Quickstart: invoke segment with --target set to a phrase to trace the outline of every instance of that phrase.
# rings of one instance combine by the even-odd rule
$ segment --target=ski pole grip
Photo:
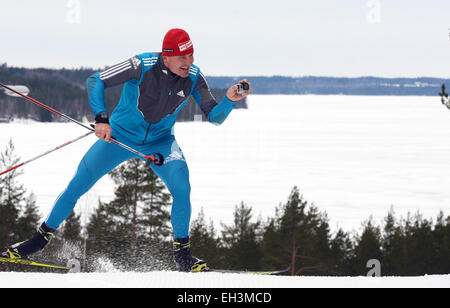
[[[95,131],[95,124],[90,124],[90,125]],[[116,138],[112,136],[111,135],[111,139],[117,140],[116,139]]]
[[[157,166],[159,166],[163,165],[164,161],[164,159],[163,155],[159,153],[155,153],[155,154],[148,157],[147,159],[146,166],[149,167],[150,167],[151,163],[153,163]]]
[[[159,166],[163,165],[164,161],[164,158],[162,154],[158,153],[154,154],[157,156],[157,160],[153,162],[155,163],[155,165]]]

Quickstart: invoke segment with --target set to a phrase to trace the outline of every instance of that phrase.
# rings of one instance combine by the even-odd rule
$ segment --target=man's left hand
[[[238,88],[237,84],[231,87],[227,90],[226,95],[228,99],[235,102],[240,100],[246,97],[251,92],[252,92],[251,84],[247,79],[243,79],[239,81],[239,83],[244,82],[248,83],[250,87],[248,91],[243,94],[238,94],[237,92]]]

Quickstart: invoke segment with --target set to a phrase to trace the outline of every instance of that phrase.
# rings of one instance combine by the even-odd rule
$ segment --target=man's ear
[[[163,61],[165,66],[167,67],[167,58],[169,57],[165,56],[162,56]]]

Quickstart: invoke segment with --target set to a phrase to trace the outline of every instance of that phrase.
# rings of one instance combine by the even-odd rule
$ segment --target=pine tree
[[[272,268],[277,269],[285,267],[289,264],[289,257],[286,257],[284,245],[285,241],[280,232],[275,218],[269,218],[264,228],[263,238],[262,243],[262,267],[270,269]]]
[[[382,263],[381,238],[381,232],[379,227],[375,226],[372,220],[371,216],[363,225],[363,231],[361,235],[357,240],[355,251],[355,256],[353,262],[354,270],[356,275],[364,275],[367,273],[367,269],[366,265],[369,260],[374,259],[378,260]]]
[[[117,208],[116,216],[122,216],[124,224],[129,224],[131,233],[131,240],[135,245],[139,235],[143,239],[163,239],[168,237],[171,230],[168,224],[170,217],[168,210],[170,198],[170,194],[165,191],[165,185],[143,161],[139,159],[133,159],[117,168],[111,173],[111,177],[118,186],[115,191],[116,198],[110,204],[112,208]]]
[[[330,244],[331,254],[333,255],[333,259],[330,266],[330,274],[335,275],[348,275],[351,271],[351,262],[354,257],[354,246],[349,234],[345,232],[341,229],[339,229],[331,240]]]
[[[202,208],[196,219],[192,221],[190,231],[190,236],[191,248],[192,254],[198,257],[207,261],[209,266],[213,268],[219,268],[224,266],[223,253],[222,255],[223,249],[220,245],[220,240],[217,238],[215,229],[212,220],[207,225],[204,212]]]
[[[446,220],[442,211],[441,211],[437,218],[433,236],[435,245],[435,254],[436,258],[435,263],[435,273],[439,273],[441,274],[446,273],[450,273],[450,219],[449,215]]]
[[[18,226],[17,232],[19,235],[19,237],[23,239],[31,237],[36,230],[41,218],[39,211],[36,205],[36,200],[35,196],[32,192],[26,199],[25,197],[25,203],[23,212],[20,216],[17,221],[17,228]]]
[[[280,238],[283,242],[284,252],[287,261],[291,268],[291,275],[308,274],[318,274],[327,271],[331,252],[329,246],[329,229],[325,214],[319,213],[316,207],[308,204],[299,191],[298,187],[294,187],[288,199],[287,203],[281,206],[278,211],[279,215],[277,221],[280,234]]]
[[[222,237],[221,240],[226,249],[226,256],[227,268],[234,269],[241,269],[256,270],[260,269],[261,259],[261,235],[262,233],[260,229],[261,223],[259,220],[256,222],[251,222],[252,216],[252,208],[241,202],[241,205],[235,207],[234,216],[234,223],[230,226],[223,225]]]
[[[109,203],[99,202],[99,206],[96,211],[91,217],[87,227],[87,249],[90,256],[103,256],[108,258],[117,265],[131,269],[142,259],[146,259],[143,254],[156,253],[150,246],[161,243],[157,250],[165,250],[166,248],[163,242],[169,235],[171,230],[169,226],[170,216],[167,209],[170,205],[170,194],[166,193],[164,183],[139,159],[133,159],[117,168],[110,174],[117,186],[115,190],[115,198]]]
[[[73,211],[66,220],[65,220],[63,225],[59,232],[60,233],[62,238],[66,241],[77,243],[81,242],[82,240],[81,231],[82,233],[81,219],[81,215],[77,215]]]
[[[88,257],[88,263],[93,264],[96,259],[103,257],[110,259],[114,259],[116,245],[114,233],[114,221],[108,213],[108,203],[102,203],[99,199],[99,204],[95,211],[90,217],[86,230],[87,237],[86,240],[86,253]]]
[[[23,173],[16,169],[5,174],[0,177],[0,232],[1,236],[0,241],[1,247],[6,248],[15,242],[19,240],[20,232],[18,232],[18,227],[17,222],[25,200],[25,194],[26,192],[23,186],[17,182],[17,177]],[[0,155],[0,170],[6,170],[17,164],[19,162],[19,158],[14,154],[15,149],[12,140],[10,140],[8,145],[4,151]]]
[[[287,241],[284,246],[287,253],[290,259],[291,275],[297,274],[296,264],[300,248],[304,248],[304,241],[306,240],[304,232],[305,231],[302,227],[305,223],[305,210],[307,203],[300,194],[298,188],[294,187],[290,195],[286,204],[281,208],[281,215],[279,219],[280,229],[281,233],[283,234]],[[304,251],[302,255],[306,257],[306,253]]]
[[[432,232],[432,222],[423,218],[421,214],[417,213],[411,222],[407,227],[406,234],[408,235],[406,242],[408,254],[406,262],[406,275],[416,275],[433,274],[433,267],[435,259],[435,253]]]
[[[33,195],[26,196],[26,191],[23,185],[18,182],[18,177],[23,173],[15,169],[5,174],[0,177],[0,249],[4,250],[13,244],[24,240],[30,237],[35,230],[40,218],[35,204],[35,200]],[[8,145],[4,151],[0,153],[0,170],[6,170],[17,164],[19,160],[15,153],[15,148],[11,139]],[[4,268],[8,271],[9,265],[5,264]],[[27,270],[25,267],[21,270]]]
[[[405,249],[404,251],[405,239],[402,227],[395,217],[395,213],[392,207],[384,221],[385,223],[383,231],[382,244],[383,261],[382,265],[383,275],[397,275],[405,271]]]
[[[335,261],[330,246],[330,240],[331,238],[328,220],[326,213],[321,213],[314,204],[310,204],[307,212],[306,219],[308,223],[306,224],[309,236],[309,239],[305,245],[306,249],[305,250],[310,256],[314,256],[314,258],[309,260],[315,260],[310,264],[311,268],[307,270],[311,274],[327,274],[334,267]]]

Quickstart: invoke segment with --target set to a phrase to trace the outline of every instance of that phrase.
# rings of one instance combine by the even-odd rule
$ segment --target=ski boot
[[[7,251],[2,253],[2,257],[9,258],[15,259],[20,258],[25,258],[30,255],[34,254],[42,250],[49,242],[52,237],[55,230],[48,226],[43,222],[42,225],[38,228],[33,237],[23,242],[17,243],[8,248]]]
[[[206,262],[192,256],[190,250],[190,244],[188,236],[187,238],[178,238],[174,239],[173,247],[174,251],[174,260],[179,271],[188,272],[197,272],[208,271],[209,269],[207,266]]]

